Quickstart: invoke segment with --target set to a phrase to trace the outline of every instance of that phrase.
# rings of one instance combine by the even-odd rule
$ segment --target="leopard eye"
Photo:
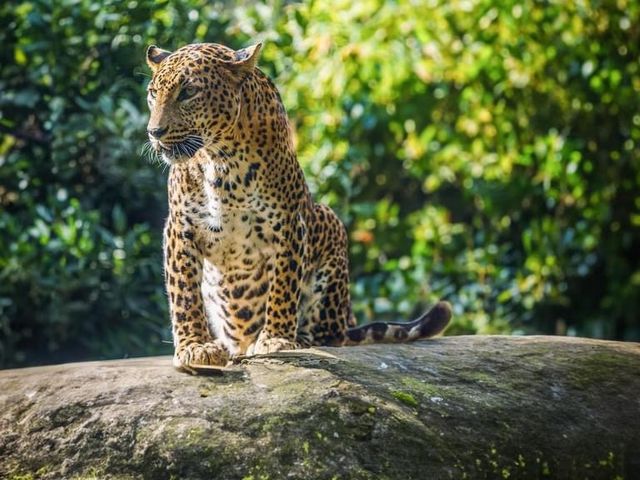
[[[198,91],[198,88],[194,86],[189,85],[182,88],[177,98],[179,102],[180,101],[183,101],[189,99],[195,95]]]
[[[150,98],[154,100],[156,99],[156,97],[157,93],[155,89],[149,89],[148,92]]]

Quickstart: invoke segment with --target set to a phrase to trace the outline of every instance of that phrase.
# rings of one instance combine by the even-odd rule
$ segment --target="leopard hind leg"
[[[351,309],[346,230],[336,214],[325,205],[315,205],[314,216],[310,225],[312,251],[308,258],[309,267],[303,285],[298,320],[297,341],[303,346],[340,346],[345,342],[347,329],[356,325]]]

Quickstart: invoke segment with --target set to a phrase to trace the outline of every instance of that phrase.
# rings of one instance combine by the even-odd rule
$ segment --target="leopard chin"
[[[193,158],[198,151],[199,150],[204,147],[204,141],[200,136],[190,135],[182,141],[170,143],[170,144],[158,141],[155,145],[157,153],[160,153],[164,161],[169,164],[174,164],[183,162]]]

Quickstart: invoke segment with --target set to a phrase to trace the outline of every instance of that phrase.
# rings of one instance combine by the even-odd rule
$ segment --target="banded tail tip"
[[[439,301],[435,306],[424,315],[420,330],[420,337],[433,337],[443,332],[448,325],[452,317],[452,307],[450,303],[446,301]]]

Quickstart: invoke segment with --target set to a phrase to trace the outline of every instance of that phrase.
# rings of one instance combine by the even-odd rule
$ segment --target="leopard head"
[[[234,127],[240,113],[242,83],[252,72],[258,60],[261,43],[236,51],[219,44],[191,44],[170,53],[153,45],[148,47],[146,58],[152,74],[147,97],[150,113],[147,131],[151,145],[168,164],[181,162],[193,157],[199,149],[216,146]]]

